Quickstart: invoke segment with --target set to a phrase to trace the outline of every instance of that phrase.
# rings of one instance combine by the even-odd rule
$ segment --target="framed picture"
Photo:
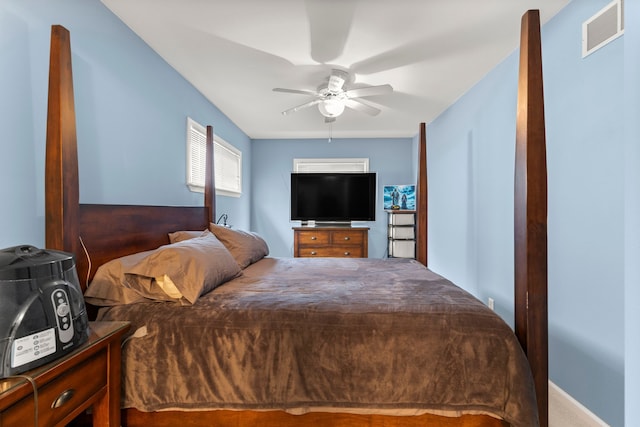
[[[384,210],[416,210],[416,185],[385,185],[383,197],[384,201]]]

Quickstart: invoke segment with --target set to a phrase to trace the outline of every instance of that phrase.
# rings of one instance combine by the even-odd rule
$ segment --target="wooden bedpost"
[[[419,135],[418,158],[419,156],[418,167],[417,192],[417,222],[416,227],[417,231],[416,248],[417,260],[424,265],[428,266],[427,248],[428,246],[428,196],[427,173],[427,160],[426,137],[426,123],[420,123]]]
[[[52,25],[51,42],[48,102],[45,187],[45,248],[67,251],[77,255],[78,243],[78,227],[79,195],[76,129],[70,41],[69,30],[59,25]]]
[[[547,307],[547,180],[541,44],[539,10],[530,10],[522,18],[516,130],[515,199],[514,213],[515,239],[515,331],[531,365],[536,391],[541,427],[548,427],[548,330]]]
[[[205,175],[204,204],[208,214],[208,223],[216,223],[215,195],[215,177],[213,172],[214,152],[214,147],[213,143],[214,137],[213,127],[209,125],[206,128],[206,146]]]

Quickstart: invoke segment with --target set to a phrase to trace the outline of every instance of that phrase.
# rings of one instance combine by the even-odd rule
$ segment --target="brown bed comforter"
[[[147,336],[129,339],[123,347],[123,406],[148,411],[183,409],[286,410],[297,414],[309,411],[345,411],[408,415],[428,412],[453,416],[465,413],[485,413],[504,419],[514,426],[538,426],[533,384],[528,364],[512,330],[499,317],[471,295],[412,260],[392,259],[348,259],[266,258],[246,268],[241,276],[202,296],[192,307],[168,303],[132,304],[101,309],[98,320],[131,320],[133,330],[146,325]]]

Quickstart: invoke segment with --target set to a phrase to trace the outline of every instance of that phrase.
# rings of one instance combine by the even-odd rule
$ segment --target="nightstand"
[[[130,327],[129,322],[89,322],[90,335],[88,341],[69,354],[55,361],[22,374],[32,379],[37,387],[38,426],[64,426],[89,407],[93,408],[93,425],[103,427],[120,427],[121,339]],[[30,381],[21,377],[0,380],[0,427],[22,427],[35,425],[34,389]]]

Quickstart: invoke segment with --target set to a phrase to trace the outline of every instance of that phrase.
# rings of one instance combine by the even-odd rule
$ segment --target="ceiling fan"
[[[392,86],[388,84],[382,85],[361,87],[352,89],[345,88],[345,84],[349,79],[349,73],[343,70],[333,69],[327,83],[322,84],[318,87],[317,91],[281,88],[274,88],[272,91],[308,95],[313,96],[313,99],[302,104],[286,110],[281,113],[285,116],[305,108],[317,105],[320,112],[325,118],[325,122],[332,122],[344,112],[345,108],[350,108],[374,116],[380,113],[380,109],[366,103],[358,98],[387,94],[393,92]]]

